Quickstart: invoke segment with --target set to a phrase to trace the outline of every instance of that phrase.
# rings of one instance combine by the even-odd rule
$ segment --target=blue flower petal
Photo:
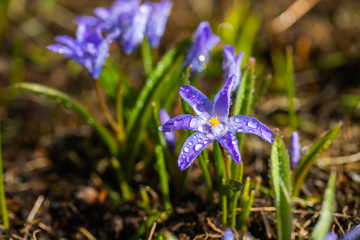
[[[234,233],[231,229],[232,228],[226,228],[224,231],[223,236],[222,234],[221,240],[235,240]]]
[[[294,131],[291,136],[289,151],[291,167],[294,168],[297,166],[300,160],[301,145],[300,144],[298,132]]]
[[[235,51],[234,47],[230,45],[226,45],[225,47],[224,45],[223,56],[223,60],[222,67],[224,71],[223,78],[224,82],[225,81],[233,74],[235,75],[235,82],[232,91],[236,90],[238,87],[240,83],[241,75],[241,63],[244,53],[245,52],[241,52],[237,55],[235,55]]]
[[[189,51],[185,60],[185,65],[186,67],[190,65],[192,66],[191,71],[192,74],[196,72],[200,72],[204,70],[206,65],[209,60],[209,53],[212,49],[220,40],[218,36],[212,33],[209,23],[206,21],[202,21],[199,25],[195,33],[194,40],[192,46]]]
[[[180,129],[188,129],[196,131],[198,131],[200,126],[202,126],[203,122],[201,118],[197,117],[187,114],[182,114],[168,120],[163,124],[162,129],[163,132],[167,132]]]
[[[128,54],[132,53],[142,42],[144,37],[145,32],[148,18],[149,18],[151,12],[151,8],[149,3],[143,3],[139,8],[139,9],[132,20],[131,26],[124,32],[123,39],[123,45],[125,53]]]
[[[252,117],[241,115],[235,115],[237,116],[233,116],[228,119],[229,131],[233,132],[248,133],[254,134],[259,136],[265,140],[270,143],[273,143],[273,132],[266,126],[258,120]]]
[[[235,77],[233,74],[227,81],[224,85],[222,89],[215,95],[214,100],[213,116],[217,116],[221,122],[226,120],[229,114],[229,110],[231,103],[231,94],[234,83]]]
[[[225,148],[232,158],[236,163],[240,163],[241,161],[241,157],[238,145],[238,141],[234,134],[230,132],[228,132],[228,133],[221,137],[217,139],[221,145],[221,146]]]
[[[195,132],[197,133],[192,134],[185,142],[181,150],[180,154],[178,158],[178,165],[180,169],[180,170],[184,170],[189,167],[189,166],[206,146],[213,142],[214,140],[209,139],[206,135],[200,132]]]
[[[150,44],[152,48],[157,48],[159,45],[160,39],[161,37],[164,33],[168,17],[169,17],[171,9],[173,4],[171,1],[167,0],[162,0],[161,2],[157,3],[150,3],[152,8],[151,14],[148,21],[146,30],[146,34],[149,40]]]
[[[194,87],[193,87],[189,85],[185,85],[180,88],[179,93],[182,98],[190,105],[198,116],[204,119],[210,119],[212,112],[213,106],[209,99],[201,92]]]

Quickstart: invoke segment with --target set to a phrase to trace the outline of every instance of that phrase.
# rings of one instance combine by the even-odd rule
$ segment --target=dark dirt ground
[[[45,47],[53,42],[53,36],[61,34],[74,35],[76,25],[71,22],[76,15],[90,14],[95,7],[111,5],[111,1],[52,1],[18,0],[11,3],[7,26],[3,32],[0,44],[0,114],[2,121],[5,188],[11,226],[9,231],[0,230],[1,239],[128,239],[146,218],[146,212],[133,202],[116,205],[107,195],[106,186],[114,180],[105,163],[109,154],[89,126],[74,113],[42,98],[10,91],[8,87],[11,79],[42,83],[67,92],[91,107],[90,111],[104,121],[99,107],[95,101],[95,92],[88,76],[78,67],[61,57],[47,52]],[[252,3],[251,10],[261,15],[262,25],[255,43],[255,56],[270,62],[270,53],[275,49],[285,49],[288,44],[294,46],[295,53],[296,105],[297,113],[303,121],[299,130],[304,152],[323,134],[341,120],[344,124],[340,133],[329,150],[324,152],[318,162],[326,162],[326,158],[339,157],[344,163],[335,165],[338,173],[336,202],[337,206],[332,229],[341,235],[360,221],[360,156],[360,109],[358,104],[349,105],[344,99],[348,94],[360,97],[360,2],[353,0],[340,1],[332,0],[320,1],[288,30],[275,34],[270,30],[269,23],[290,5],[292,1],[274,1],[265,0]],[[218,238],[221,228],[221,213],[209,207],[203,193],[204,183],[196,165],[191,168],[192,184],[185,199],[173,200],[175,211],[166,222],[157,222],[156,231],[167,231],[182,239],[205,239],[208,233],[211,238]],[[188,1],[176,1],[168,26],[160,52],[190,35],[200,21],[209,18],[222,19],[232,1]],[[309,230],[317,220],[331,165],[319,166],[312,169],[302,191],[308,202],[308,207],[295,203],[294,214],[294,230],[298,239],[308,239]],[[249,224],[249,234],[258,239],[275,239],[275,215],[270,199],[261,192],[257,192]],[[256,107],[255,114],[274,127],[280,128],[286,139],[289,135],[289,130],[281,119],[287,108],[285,95],[269,89]],[[267,164],[270,148],[250,137],[245,154],[245,175],[268,186]],[[142,188],[153,193],[151,199],[154,209],[163,209],[153,188],[152,171],[142,170],[137,175],[145,174],[134,181],[134,189]],[[134,86],[138,86],[141,76],[131,68],[127,72],[134,80]],[[55,6],[49,7],[47,2],[54,2]],[[135,60],[135,66],[142,66]]]

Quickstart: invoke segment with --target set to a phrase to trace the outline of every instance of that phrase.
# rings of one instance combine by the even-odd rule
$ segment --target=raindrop
[[[234,140],[233,142],[232,140],[232,144],[235,145],[238,143]]]
[[[205,145],[209,143],[208,142],[206,139],[204,142]]]
[[[188,145],[191,146],[194,144],[191,142],[189,142]]]
[[[252,128],[257,128],[258,125],[257,122],[256,122],[252,120],[250,120],[247,125]]]
[[[202,144],[196,144],[194,148],[195,151],[199,151],[203,146]]]
[[[192,119],[190,122],[190,126],[191,128],[195,128],[197,125],[197,120],[196,119]]]
[[[203,126],[199,126],[198,129],[198,131],[203,131],[203,129],[204,131]]]
[[[65,106],[68,108],[70,108],[72,105],[72,103],[70,102],[66,102]]]
[[[184,147],[184,152],[188,153],[189,152],[189,148],[188,147]]]
[[[162,131],[162,126],[159,126],[158,129],[160,131]]]
[[[94,121],[92,118],[88,118],[87,121],[88,124],[91,125],[95,122]]]

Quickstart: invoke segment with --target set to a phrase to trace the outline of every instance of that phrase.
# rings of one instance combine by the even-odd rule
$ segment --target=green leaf
[[[102,70],[100,77],[100,81],[101,85],[105,92],[107,96],[113,99],[117,98],[116,97],[118,86],[120,70],[118,66],[111,58],[107,58],[106,62]]]
[[[326,236],[330,229],[333,218],[332,214],[334,213],[335,188],[336,182],[336,173],[332,172],[329,179],[328,185],[326,189],[324,198],[323,203],[320,214],[320,217],[313,230],[311,237],[312,240],[322,240]]]
[[[250,67],[246,70],[242,79],[239,87],[237,91],[234,107],[234,111],[233,115],[248,115],[252,99],[254,86],[254,79],[255,63],[255,59],[250,59]]]
[[[249,218],[249,214],[247,211],[248,206],[251,199],[250,194],[250,177],[247,177],[243,190],[241,194],[240,203],[240,207],[241,211],[239,214],[238,221],[241,231],[246,231],[247,227],[246,223],[248,216]],[[235,216],[232,216],[232,227],[235,227],[236,221],[235,223],[236,219]]]
[[[290,174],[289,157],[287,151],[281,138],[279,134],[277,133],[272,147],[271,154],[270,168],[272,188],[274,193],[275,206],[276,210],[276,219],[277,239],[286,240],[291,239],[292,223],[291,205],[292,203],[291,197]]]
[[[158,63],[152,73],[145,82],[145,83],[138,97],[134,108],[130,116],[130,118],[127,124],[126,131],[128,136],[131,135],[141,118],[141,116],[149,105],[150,104],[153,93],[165,75],[170,69],[178,58],[190,44],[190,41],[184,41],[176,46],[176,47],[167,52]]]
[[[2,34],[7,24],[8,20],[8,12],[10,4],[10,0],[2,0],[0,3],[0,39],[2,38]]]
[[[288,47],[286,53],[286,77],[285,77],[287,85],[287,90],[288,106],[288,110],[290,122],[290,125],[293,131],[297,128],[297,122],[295,109],[294,104],[294,98],[295,94],[294,85],[294,79],[293,58],[293,53],[292,48]]]
[[[150,43],[148,39],[146,38],[144,38],[144,39],[141,46],[142,54],[143,65],[146,76],[148,76],[151,74],[153,66],[152,53]]]
[[[113,137],[107,129],[92,115],[86,110],[86,108],[79,103],[68,95],[64,93],[49,87],[44,86],[40,84],[30,83],[18,83],[13,86],[17,89],[43,96],[50,99],[55,101],[60,104],[61,104],[67,108],[71,109],[76,112],[96,131],[102,139],[109,149],[112,155],[117,156],[118,152],[118,147],[117,143]]]
[[[294,190],[293,194],[296,198],[298,196],[301,188],[302,183],[303,183],[307,176],[310,170],[313,166],[320,155],[323,151],[330,147],[334,139],[338,134],[341,128],[343,122],[339,122],[334,128],[334,129],[329,132],[323,137],[314,144],[310,150],[300,161],[298,165],[295,170],[293,177],[293,184]]]
[[[239,39],[238,44],[235,45],[236,52],[243,51],[244,51],[244,59],[248,59],[251,56],[254,43],[255,43],[255,37],[259,29],[260,25],[260,21],[259,17],[253,14],[249,14],[247,17],[243,27],[242,26],[242,31]]]

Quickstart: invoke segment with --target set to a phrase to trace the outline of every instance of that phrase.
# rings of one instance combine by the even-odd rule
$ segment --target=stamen
[[[214,117],[209,120],[211,123],[212,127],[214,127],[220,123],[218,120],[218,119],[217,115],[214,119]]]

